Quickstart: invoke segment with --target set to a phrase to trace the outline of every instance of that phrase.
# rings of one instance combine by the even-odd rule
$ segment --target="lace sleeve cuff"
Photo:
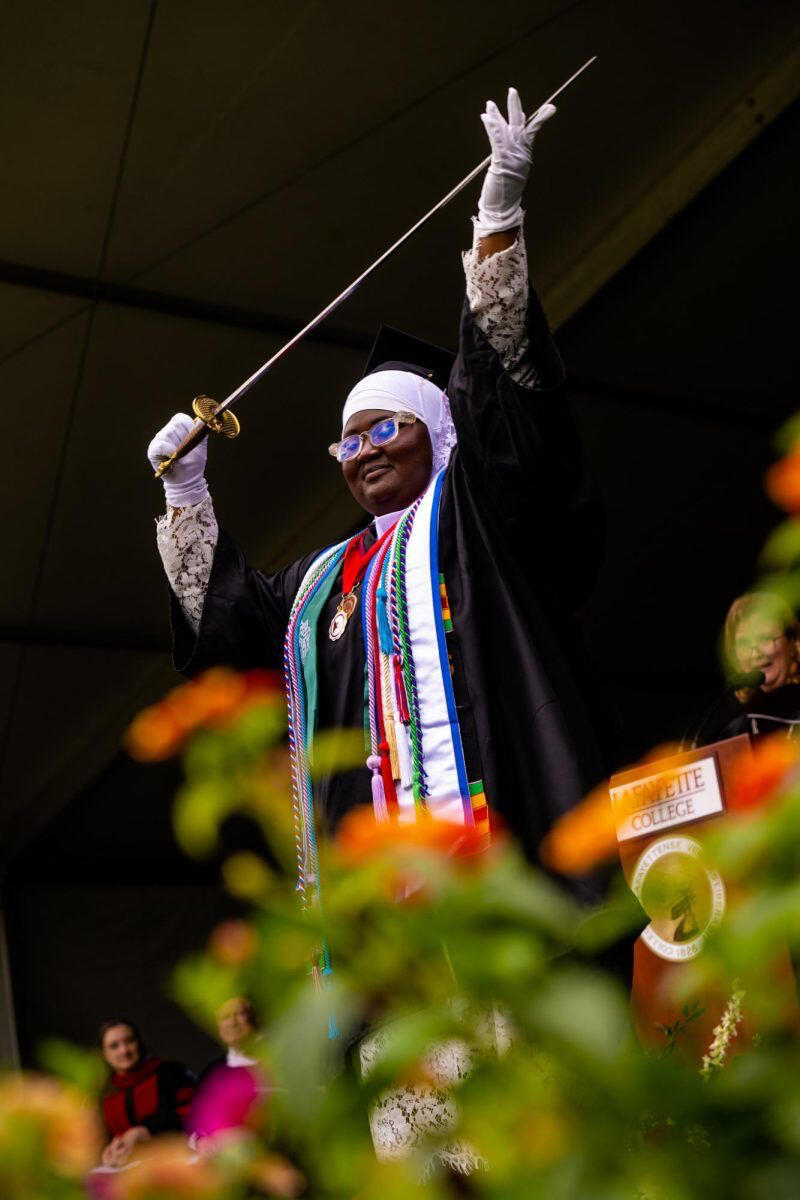
[[[194,634],[198,633],[206,592],[208,587],[218,535],[218,527],[213,508],[211,496],[207,495],[200,503],[182,509],[173,521],[170,510],[156,521],[157,545],[168,581]]]
[[[505,250],[479,260],[477,246],[479,238],[476,231],[472,249],[462,254],[466,280],[466,291],[470,308],[478,325],[500,357],[504,368],[517,384],[530,388],[537,386],[537,373],[530,359],[530,348],[526,328],[528,297],[528,274],[526,250],[523,234],[521,230],[514,244]]]

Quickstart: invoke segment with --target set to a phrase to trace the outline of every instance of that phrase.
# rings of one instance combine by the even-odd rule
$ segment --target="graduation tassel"
[[[398,713],[404,726],[410,724],[410,716],[404,676],[400,656],[396,654],[393,657],[395,685],[395,691],[398,709]]]
[[[381,764],[379,755],[370,755],[366,762],[372,773],[371,784],[373,803],[376,820],[380,823],[387,823],[389,818],[388,810],[383,782],[380,769]]]
[[[382,653],[391,656],[394,648],[387,610],[387,593],[384,587],[380,586],[377,590],[377,620],[379,644]]]
[[[314,985],[317,991],[324,992],[333,974],[327,942],[323,940],[322,950],[313,952],[311,963],[311,972]],[[340,1031],[334,1014],[329,1011],[328,1020],[328,1037],[332,1040],[340,1036]],[[320,969],[320,961],[323,963]]]
[[[388,745],[391,775],[394,781],[400,780],[400,768],[396,728],[393,715],[389,710],[385,714],[385,725],[386,741]]]
[[[384,718],[384,725],[389,756],[391,778],[395,783],[400,777],[400,771],[398,755],[396,729],[392,699],[392,668],[390,656],[382,653],[380,657],[381,661],[381,701]]]
[[[328,1019],[328,1036],[330,1040],[337,1039],[340,1035],[340,1031],[334,1014],[330,1011]],[[323,970],[322,974],[325,979],[327,983],[332,973],[332,968],[328,962]]]

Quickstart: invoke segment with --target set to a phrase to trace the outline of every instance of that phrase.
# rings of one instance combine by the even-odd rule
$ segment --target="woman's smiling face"
[[[136,1066],[141,1056],[141,1047],[135,1031],[126,1023],[110,1026],[104,1033],[102,1043],[102,1054],[107,1064],[116,1072],[127,1072]]]
[[[737,626],[734,638],[734,649],[738,665],[742,671],[762,671],[764,679],[760,686],[762,692],[770,692],[782,687],[788,682],[792,666],[791,648],[789,639],[779,623],[759,614],[754,614],[750,617],[743,617]]]
[[[427,426],[419,419],[412,423],[400,426],[397,437],[378,448],[374,447],[367,438],[362,439],[361,451],[356,457],[341,464],[344,477],[353,496],[366,511],[376,516],[397,511],[407,507],[422,494],[429,482],[432,469],[432,448]],[[353,414],[343,429],[343,437],[365,432],[377,423],[394,414],[383,410],[367,410]]]

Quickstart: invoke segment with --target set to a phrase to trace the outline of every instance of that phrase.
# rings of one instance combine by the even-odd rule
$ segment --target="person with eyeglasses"
[[[796,616],[783,599],[773,593],[753,592],[741,595],[733,601],[726,616],[723,635],[723,651],[729,685],[725,695],[713,707],[699,729],[694,744],[705,744],[747,733],[754,737],[772,733],[783,733],[791,737],[800,736],[800,625]]]
[[[527,122],[518,94],[509,90],[507,118],[492,101],[481,116],[493,151],[474,224],[473,247],[463,255],[467,289],[457,356],[392,329],[381,330],[364,375],[345,399],[339,436],[327,449],[340,464],[344,482],[367,516],[363,530],[333,546],[314,550],[273,575],[252,569],[234,541],[219,528],[205,478],[207,442],[202,443],[163,476],[168,510],[158,523],[157,541],[171,589],[174,662],[188,676],[214,665],[287,669],[301,893],[319,888],[317,837],[331,834],[350,809],[371,804],[377,822],[411,822],[426,814],[469,827],[488,842],[492,813],[498,813],[533,861],[548,827],[606,774],[605,748],[614,722],[587,660],[575,615],[593,586],[604,548],[603,513],[566,400],[564,369],[528,275],[521,203],[536,134],[556,110],[547,104]],[[363,765],[312,780],[309,761],[314,738],[321,730],[364,728],[368,748]],[[153,466],[173,451],[193,421],[178,413],[147,448]],[[587,879],[573,885],[583,895],[595,897],[595,884]]]

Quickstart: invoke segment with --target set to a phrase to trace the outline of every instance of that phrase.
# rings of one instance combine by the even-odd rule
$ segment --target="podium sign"
[[[610,777],[609,792],[615,815],[620,857],[627,881],[651,920],[635,943],[632,1002],[637,1033],[644,1045],[664,1045],[664,1038],[658,1027],[673,1025],[679,1015],[671,998],[676,972],[701,952],[706,933],[722,919],[725,909],[725,882],[704,861],[702,841],[705,829],[724,816],[726,791],[733,762],[749,750],[749,737],[744,735],[644,765]],[[692,1024],[688,1039],[699,1047],[706,1047],[728,997],[712,1002],[704,996],[704,1015]]]
[[[653,773],[615,784],[613,779],[609,790],[616,817],[617,837],[620,842],[663,832],[670,827],[688,824],[721,813],[724,809],[719,769],[715,755],[707,754],[684,764],[674,764],[672,759],[666,760],[667,766],[656,764]]]

